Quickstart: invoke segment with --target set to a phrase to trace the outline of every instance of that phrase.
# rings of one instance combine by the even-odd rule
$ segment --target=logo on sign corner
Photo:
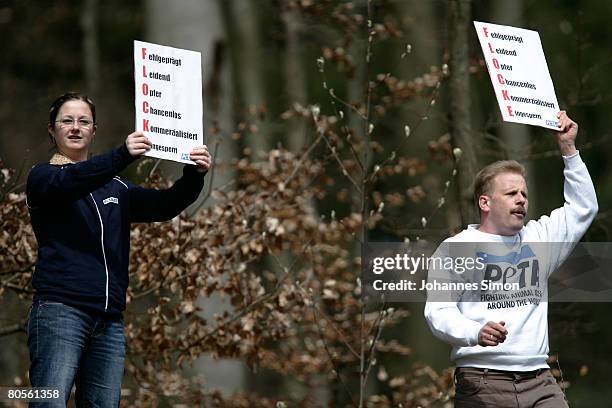
[[[181,156],[181,160],[189,160],[189,154],[187,153],[182,153]]]
[[[558,121],[550,120],[546,120],[546,125],[549,126],[553,126],[558,127],[559,123]]]

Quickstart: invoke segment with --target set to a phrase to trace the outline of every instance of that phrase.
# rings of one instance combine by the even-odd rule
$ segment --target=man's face
[[[490,196],[481,196],[486,198],[486,203],[483,211],[487,213],[487,222],[493,229],[495,234],[502,235],[513,235],[519,232],[523,226],[528,208],[527,188],[524,177],[519,174],[511,173],[503,173],[496,176],[493,180],[493,191]]]

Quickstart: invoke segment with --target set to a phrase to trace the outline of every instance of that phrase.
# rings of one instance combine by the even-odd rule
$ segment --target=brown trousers
[[[455,372],[455,383],[456,387],[455,408],[568,408],[567,402],[561,389],[548,369],[544,369],[527,372],[515,372],[467,367],[458,367]]]

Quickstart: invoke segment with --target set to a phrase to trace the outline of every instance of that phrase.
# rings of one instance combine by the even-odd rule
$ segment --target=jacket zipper
[[[101,244],[103,257],[105,268],[106,276],[105,299],[105,312],[107,311],[108,305],[109,278],[108,267],[106,258],[105,254],[104,241],[104,228],[103,223],[99,209],[91,192],[90,194],[98,215],[101,227]]]

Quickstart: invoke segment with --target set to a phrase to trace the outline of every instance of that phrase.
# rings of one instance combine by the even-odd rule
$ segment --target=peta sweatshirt
[[[120,179],[116,174],[135,160],[123,144],[107,153],[95,156],[86,161],[74,163],[64,156],[56,154],[49,163],[37,164],[30,172],[27,183],[27,201],[33,228],[38,244],[38,258],[33,276],[34,300],[46,300],[59,302],[76,307],[111,315],[120,315],[125,308],[130,244],[130,223],[171,220],[197,198],[203,186],[204,173],[199,173],[194,165],[185,165],[182,177],[175,182],[171,188],[162,190],[144,188]]]
[[[586,166],[578,153],[571,156],[564,157],[564,205],[538,220],[531,220],[515,236],[501,236],[478,231],[479,224],[469,225],[467,229],[443,242],[438,250],[438,256],[454,247],[464,251],[473,249],[472,256],[481,258],[484,268],[477,272],[480,281],[486,278],[517,285],[520,289],[501,295],[481,292],[477,294],[477,301],[465,301],[464,294],[454,294],[455,298],[432,300],[430,293],[423,313],[435,337],[452,345],[451,360],[459,367],[474,367],[513,371],[529,371],[541,368],[548,368],[547,361],[549,349],[547,314],[548,309],[547,282],[550,275],[565,259],[586,231],[598,211],[597,201],[594,187]],[[508,332],[506,341],[496,346],[483,347],[477,344],[479,331],[488,321],[504,321]],[[438,278],[453,279],[451,271],[429,270],[428,281]]]

